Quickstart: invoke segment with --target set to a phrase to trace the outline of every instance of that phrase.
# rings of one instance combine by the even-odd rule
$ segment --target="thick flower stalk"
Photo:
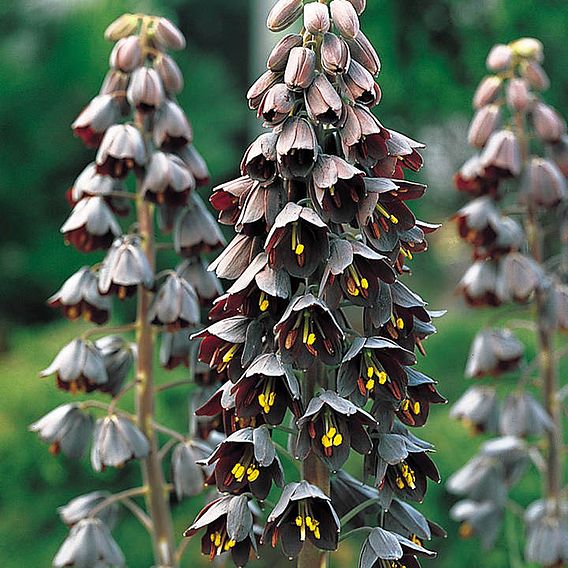
[[[210,200],[222,223],[235,227],[236,235],[210,267],[219,277],[233,282],[210,312],[211,325],[196,336],[201,338],[199,358],[218,372],[218,389],[196,412],[224,424],[227,437],[203,463],[214,468],[208,480],[227,496],[206,507],[185,533],[191,537],[202,528],[202,551],[213,559],[229,551],[239,567],[249,559],[241,553],[257,550],[249,539],[250,523],[237,535],[230,511],[248,498],[257,524],[265,524],[260,542],[280,549],[303,568],[326,567],[331,552],[355,530],[369,533],[359,561],[361,568],[419,566],[417,557],[435,555],[420,544],[443,532],[404,500],[422,502],[429,480],[440,480],[429,454],[433,447],[412,434],[410,429],[425,424],[431,404],[444,403],[433,380],[415,369],[415,350],[425,355],[423,341],[435,331],[433,311],[405,284],[413,255],[427,249],[426,236],[438,226],[416,220],[409,203],[424,196],[425,185],[405,179],[405,172],[421,170],[423,145],[382,125],[371,111],[379,102],[382,94],[375,80],[381,66],[376,52],[360,28],[359,15],[366,9],[364,0],[301,1],[278,0],[268,16],[268,27],[277,33],[293,25],[300,32],[284,35],[269,54],[266,71],[251,87],[246,98],[266,129],[245,151],[238,178],[216,187]],[[254,497],[263,501],[272,487],[284,485],[278,502],[264,520],[252,503]],[[360,472],[371,484],[354,479],[341,469],[352,454],[360,454]],[[298,479],[284,481],[279,460],[298,459]],[[288,437],[287,449],[278,441],[285,433]]]
[[[57,387],[76,395],[96,391],[109,394],[111,403],[85,399],[58,407],[31,426],[56,454],[60,452],[77,459],[85,454],[92,438],[91,463],[96,472],[139,459],[143,486],[115,493],[97,492],[75,499],[59,512],[72,531],[53,561],[55,566],[124,566],[125,558],[110,534],[118,502],[129,508],[148,531],[153,544],[155,566],[176,568],[185,546],[176,547],[172,526],[169,494],[173,491],[179,500],[203,492],[207,472],[195,462],[210,454],[209,429],[198,428],[193,418],[184,434],[160,424],[155,409],[157,394],[169,388],[186,386],[192,381],[185,379],[157,385],[155,381],[156,339],[161,336],[159,357],[162,368],[192,367],[193,396],[202,399],[201,389],[209,383],[209,372],[197,365],[196,348],[189,340],[190,330],[200,329],[201,309],[222,292],[217,276],[207,270],[206,254],[225,244],[219,228],[195,189],[209,181],[205,162],[192,144],[192,127],[175,97],[183,89],[183,76],[168,51],[185,48],[184,36],[168,19],[153,16],[125,14],[108,27],[104,36],[115,43],[110,56],[110,69],[99,92],[73,123],[74,133],[97,152],[95,161],[86,167],[67,194],[73,210],[61,230],[67,243],[86,253],[100,248],[106,251],[103,261],[91,267],[86,266],[70,277],[48,302],[71,320],[83,319],[101,326],[111,318],[113,297],[122,302],[132,297],[137,307],[137,321],[114,328],[93,327],[64,347],[41,376],[55,375]],[[174,249],[182,257],[177,268],[161,270],[160,250]],[[129,391],[134,392],[136,415],[131,415],[118,408],[121,400]],[[170,485],[164,477],[164,462],[172,446]],[[103,410],[103,415],[95,421],[90,411]],[[144,496],[145,508],[133,500]],[[173,242],[162,238],[173,232]],[[121,224],[116,216],[125,217],[127,223]]]
[[[564,352],[556,346],[556,332],[565,330],[566,312],[563,257],[566,245],[565,210],[568,145],[565,122],[555,110],[543,101],[542,94],[549,86],[549,80],[542,67],[543,49],[538,39],[524,38],[505,45],[494,46],[487,59],[487,67],[492,74],[483,79],[474,96],[475,115],[470,125],[468,141],[480,151],[455,176],[456,187],[473,199],[455,215],[460,237],[473,248],[473,263],[458,286],[468,304],[474,307],[494,307],[511,302],[527,308],[531,322],[519,322],[519,317],[506,323],[507,313],[497,313],[503,324],[480,330],[472,346],[466,371],[468,377],[477,379],[494,378],[482,386],[471,387],[453,409],[454,416],[472,426],[475,431],[500,437],[483,445],[481,452],[449,481],[450,490],[467,498],[454,506],[453,515],[460,523],[463,536],[479,535],[486,547],[494,543],[506,510],[508,491],[519,479],[532,458],[543,478],[543,494],[527,509],[524,519],[526,534],[525,554],[527,561],[548,567],[563,567],[568,561],[568,520],[563,471],[564,453],[561,407],[564,394],[559,376],[558,363]],[[526,361],[525,346],[511,330],[520,325],[534,331],[537,354],[532,361]],[[498,400],[500,376],[515,373],[516,384],[508,389],[503,403]],[[539,454],[539,440],[544,440],[544,459]]]

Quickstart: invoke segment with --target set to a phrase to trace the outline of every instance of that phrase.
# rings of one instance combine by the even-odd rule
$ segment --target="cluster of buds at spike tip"
[[[544,101],[543,94],[551,84],[542,66],[544,58],[542,43],[535,38],[523,38],[512,42],[493,46],[485,62],[489,73],[479,84],[473,99],[475,114],[469,127],[468,142],[479,152],[467,161],[454,177],[456,188],[471,200],[454,215],[460,238],[472,248],[473,261],[457,287],[470,307],[494,307],[507,303],[531,305],[537,339],[537,356],[533,361],[525,362],[525,346],[504,321],[503,327],[481,329],[473,340],[465,372],[468,378],[484,380],[484,384],[471,387],[454,405],[451,414],[473,432],[500,436],[483,447],[480,454],[449,480],[449,490],[465,497],[452,508],[452,516],[461,523],[460,534],[465,537],[479,536],[485,547],[494,546],[504,515],[508,491],[519,478],[518,472],[528,459],[527,447],[522,438],[547,437],[550,442],[546,457],[548,470],[547,496],[556,496],[551,506],[555,513],[542,515],[551,526],[560,521],[558,491],[551,479],[562,476],[555,464],[564,458],[554,456],[561,451],[562,426],[554,413],[557,386],[553,386],[558,357],[553,350],[555,332],[564,330],[563,274],[555,259],[561,256],[566,243],[564,224],[567,189],[566,174],[566,123],[557,111]],[[544,566],[561,565],[565,559],[558,546],[567,539],[566,528],[544,534],[541,525],[525,520],[527,531],[526,559]],[[501,401],[498,385],[487,382],[506,374],[518,379],[518,386]],[[509,466],[505,462],[514,457],[516,461]],[[506,461],[497,464],[496,455]],[[531,382],[533,372],[539,377]]]
[[[324,470],[339,471],[353,451],[366,455],[378,453],[382,436],[405,437],[405,453],[392,467],[368,467],[387,510],[396,489],[402,498],[423,499],[427,477],[437,480],[437,473],[426,453],[431,447],[407,434],[391,434],[395,428],[424,426],[432,405],[446,402],[436,389],[436,381],[414,369],[416,351],[425,356],[424,340],[437,331],[432,319],[444,312],[430,312],[425,301],[404,283],[414,256],[428,249],[428,238],[439,226],[416,219],[412,204],[425,196],[426,185],[405,178],[421,170],[423,144],[383,125],[374,113],[383,95],[376,80],[381,68],[379,56],[359,25],[367,3],[363,0],[333,0],[329,1],[277,0],[267,17],[270,31],[285,31],[269,54],[266,70],[248,90],[247,101],[266,129],[245,150],[238,177],[216,187],[210,200],[221,224],[234,227],[236,235],[208,269],[233,283],[208,312],[211,324],[195,336],[201,340],[198,358],[217,372],[218,388],[196,411],[205,429],[223,426],[228,437],[208,460],[216,468],[210,479],[221,490],[237,495],[247,490],[259,498],[259,480],[279,481],[259,466],[254,432],[283,428],[290,434],[289,447],[298,459],[316,462]],[[286,486],[280,503],[270,516],[263,539],[275,545],[280,539],[285,555],[296,557],[307,539],[324,551],[337,547],[336,526],[309,512],[308,485]],[[397,489],[394,469],[402,471],[414,489]],[[333,510],[334,503],[319,495],[315,502]],[[301,32],[287,30],[301,20]],[[362,409],[370,399],[370,413]],[[290,497],[297,488],[302,497]]]
[[[220,280],[208,269],[207,255],[225,244],[222,231],[196,191],[210,179],[206,163],[193,144],[193,128],[176,98],[183,88],[183,74],[169,52],[185,48],[183,32],[164,17],[126,13],[108,26],[104,38],[114,43],[109,59],[109,70],[98,93],[73,122],[73,133],[89,147],[97,150],[93,161],[85,167],[66,194],[73,211],[60,229],[66,243],[84,253],[105,250],[104,259],[92,267],[84,266],[71,276],[47,302],[72,321],[80,319],[101,326],[111,320],[113,298],[123,301],[135,297],[138,303],[136,322],[118,326],[107,336],[103,327],[90,329],[64,347],[40,376],[54,375],[58,387],[75,395],[97,391],[111,395],[112,403],[86,400],[60,406],[30,426],[50,447],[50,452],[80,459],[86,452],[92,437],[91,464],[97,472],[109,467],[123,468],[130,460],[142,460],[144,468],[159,458],[154,436],[154,400],[147,400],[163,390],[152,386],[154,337],[161,333],[160,364],[169,371],[181,364],[189,368],[197,386],[192,395],[199,401],[209,396],[210,372],[197,358],[197,342],[190,341],[190,333],[201,329],[202,309],[223,292]],[[123,566],[125,559],[107,531],[113,525],[114,497],[100,491],[63,507],[60,514],[72,531],[54,560],[54,566]],[[206,440],[213,428],[198,428],[191,420],[187,437],[165,427],[172,439],[179,442],[172,453],[171,478],[178,500],[201,493],[212,470],[195,462],[210,455],[216,441]],[[160,516],[160,527],[151,519],[157,566],[173,561],[173,535],[163,538],[168,529],[169,506],[165,498],[160,515],[151,507],[147,514]],[[260,497],[269,491],[272,477],[280,480],[279,459],[268,460],[264,453],[256,461],[272,471],[253,487]],[[278,404],[271,398],[281,422],[287,406],[293,406],[299,415],[299,387],[288,382],[289,402],[281,389]],[[156,272],[156,266],[163,267],[157,252],[171,247],[183,258],[175,269]],[[248,558],[248,550],[240,536],[222,542],[241,563]],[[136,392],[137,419],[117,408],[120,398],[131,389]],[[147,492],[165,496],[165,482],[159,474],[151,482]],[[237,342],[216,356],[226,368],[238,349]],[[95,421],[87,409],[108,409],[108,413]],[[120,334],[136,332],[136,344]],[[171,233],[172,241],[155,243]],[[136,379],[130,377],[138,357]],[[219,530],[211,542],[221,539]]]

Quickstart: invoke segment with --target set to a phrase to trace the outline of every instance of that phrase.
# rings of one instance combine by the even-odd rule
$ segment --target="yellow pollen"
[[[374,368],[372,366],[368,366],[367,369],[367,376],[368,378],[372,378],[374,373]]]
[[[366,278],[362,278],[361,281],[361,287],[366,290],[369,286],[368,281]]]
[[[228,363],[232,360],[237,349],[237,345],[233,345],[225,354],[222,359],[223,363]]]
[[[219,547],[221,543],[221,535],[218,533],[216,533],[215,539],[214,543],[216,547]]]
[[[335,446],[339,446],[342,444],[343,440],[343,438],[341,434],[337,434],[333,439],[333,445]]]
[[[416,401],[413,406],[413,413],[417,415],[420,414],[421,410],[421,407],[420,402]]]
[[[393,215],[392,216],[391,214],[390,219],[393,224],[398,224],[399,222],[398,218]]]
[[[375,384],[375,383],[374,379],[369,379],[365,385],[367,390],[370,391],[374,388]]]
[[[328,436],[327,435],[323,435],[321,439],[322,445],[326,448],[330,447],[332,446],[332,442]]]
[[[303,253],[305,248],[303,244],[299,243],[295,248],[295,254],[299,256],[300,255]]]
[[[410,401],[409,399],[405,399],[402,403],[402,405],[401,406],[403,411],[407,411],[410,405]]]
[[[401,477],[397,477],[395,482],[398,488],[402,490],[405,486],[404,482]]]
[[[236,541],[232,539],[228,541],[227,541],[224,547],[225,550],[229,550],[235,546],[236,545]]]
[[[315,538],[319,540],[321,537],[319,527],[316,527],[314,531],[313,530],[314,536]]]
[[[309,333],[307,340],[307,344],[309,345],[313,345],[315,343],[316,339],[316,335],[313,333]]]
[[[67,314],[70,319],[74,319],[77,318],[78,314],[78,310],[77,307],[73,306],[69,308],[68,309]]]
[[[260,470],[257,468],[255,468],[252,472],[248,473],[247,478],[247,479],[249,482],[253,482],[258,478],[260,474]]]
[[[262,292],[259,299],[259,307],[262,312],[264,312],[268,309],[269,305],[269,301],[266,297],[266,293]]]
[[[303,518],[301,516],[297,516],[295,520],[295,522],[296,526],[301,527],[304,523]]]
[[[396,327],[401,330],[404,328],[404,323],[403,319],[399,317],[399,318],[396,319]]]
[[[330,439],[334,437],[337,432],[336,428],[332,426],[332,427],[329,428],[326,434]]]
[[[386,372],[382,371],[378,373],[379,384],[384,385],[387,381],[388,376],[387,376]]]
[[[216,541],[215,540],[215,535],[213,532],[210,536],[211,543],[212,542]]]
[[[119,287],[117,295],[118,295],[118,298],[122,300],[126,298],[127,293],[126,292],[126,288],[122,286],[120,287]]]

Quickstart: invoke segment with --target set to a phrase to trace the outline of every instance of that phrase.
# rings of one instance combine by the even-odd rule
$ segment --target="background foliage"
[[[71,136],[69,124],[98,89],[105,72],[110,45],[101,38],[105,26],[124,11],[150,11],[174,18],[188,37],[189,48],[176,57],[188,81],[180,101],[194,123],[196,143],[208,161],[216,183],[235,176],[252,117],[243,98],[253,72],[242,64],[249,58],[253,0],[161,0],[135,2],[123,0],[10,0],[0,3],[0,210],[3,214],[0,235],[0,553],[0,563],[6,568],[47,565],[67,532],[53,512],[72,497],[107,483],[124,489],[134,483],[135,468],[94,476],[87,464],[52,458],[44,447],[25,427],[67,397],[36,376],[63,344],[80,332],[78,327],[59,321],[45,306],[45,300],[67,276],[87,261],[83,256],[63,244],[58,230],[69,211],[63,194],[93,155]],[[484,56],[493,43],[529,34],[540,38],[545,46],[546,66],[555,87],[548,97],[564,116],[568,114],[568,47],[565,42],[568,17],[565,0],[368,0],[365,28],[382,58],[383,70],[380,82],[384,95],[376,113],[387,126],[416,135],[428,143],[424,176],[431,186],[419,215],[430,221],[445,221],[461,201],[451,188],[451,173],[468,152],[463,143],[473,89],[484,72]],[[467,261],[450,225],[432,239],[431,251],[418,259],[416,289],[432,299],[432,308],[449,307],[450,313],[440,323],[440,333],[427,342],[430,355],[421,369],[440,380],[443,395],[454,401],[466,388],[462,373],[470,340],[489,314],[466,312],[451,293]],[[436,460],[445,478],[468,458],[477,444],[462,427],[449,422],[446,408],[435,407],[425,437],[435,443],[439,451]],[[452,501],[440,485],[429,492],[423,511],[448,528],[449,538],[439,544],[440,557],[435,566],[472,568],[480,566],[479,543],[459,541],[446,513]],[[521,567],[518,545],[522,540],[517,521],[510,517],[499,548],[482,558],[485,568]],[[145,536],[135,523],[126,518],[114,532],[133,568],[147,568],[148,550]],[[183,392],[173,390],[162,401],[163,422],[182,427],[187,413]],[[200,503],[176,506],[176,527],[179,534],[188,525]],[[520,502],[528,503],[536,490],[536,477],[518,488]],[[338,566],[355,553],[355,542],[335,559]],[[197,565],[197,550],[193,544],[185,565]]]

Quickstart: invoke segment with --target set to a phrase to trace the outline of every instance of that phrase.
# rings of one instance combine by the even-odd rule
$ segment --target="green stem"
[[[365,501],[364,501],[347,513],[340,519],[340,523],[342,527],[364,510],[374,505],[382,503],[379,498],[371,498]]]

